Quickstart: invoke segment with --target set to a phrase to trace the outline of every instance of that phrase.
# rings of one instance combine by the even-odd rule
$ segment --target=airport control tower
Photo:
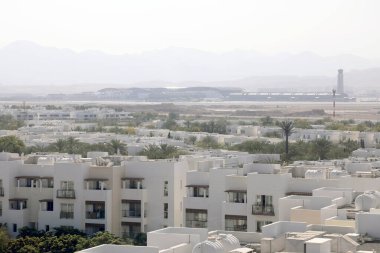
[[[337,93],[339,94],[343,94],[344,92],[343,74],[343,69],[338,69],[337,85]]]

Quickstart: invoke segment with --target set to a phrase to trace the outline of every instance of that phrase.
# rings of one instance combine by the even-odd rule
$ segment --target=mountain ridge
[[[46,47],[30,41],[17,41],[0,49],[0,84],[8,86],[54,86],[77,85],[103,87],[132,87],[136,85],[147,87],[159,87],[166,83],[170,86],[239,86],[243,88],[255,89],[268,87],[273,88],[300,87],[305,86],[313,88],[317,87],[324,89],[335,85],[336,72],[338,68],[345,68],[345,82],[347,86],[376,87],[380,84],[380,59],[367,59],[363,57],[352,55],[342,55],[323,57],[311,52],[305,52],[297,54],[284,53],[268,55],[252,51],[237,50],[223,53],[215,53],[194,49],[174,47],[160,50],[152,50],[136,54],[110,54],[96,50],[90,50],[79,52],[64,48]]]

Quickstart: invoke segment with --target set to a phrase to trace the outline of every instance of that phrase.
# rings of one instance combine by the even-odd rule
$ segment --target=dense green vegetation
[[[46,146],[34,146],[26,147],[22,140],[15,136],[5,136],[0,138],[0,150],[5,152],[18,153],[26,153],[26,154],[38,152],[56,152],[74,154],[80,154],[86,158],[87,152],[96,151],[108,152],[111,155],[116,154],[127,155],[127,145],[119,140],[114,139],[107,143],[100,143],[92,144],[81,142],[77,139],[73,137],[69,137],[65,139],[58,139],[57,141]]]
[[[25,148],[25,145],[23,141],[17,137],[15,136],[2,136],[4,137],[0,137],[0,152],[4,151],[5,152],[17,153],[21,154]]]
[[[52,229],[52,231],[46,232],[25,227],[20,229],[20,234],[16,239],[12,239],[8,236],[7,232],[3,227],[0,231],[0,252],[14,253],[19,252],[31,253],[46,252],[52,253],[65,252],[69,253],[104,244],[112,244],[123,245],[127,244],[132,245],[146,245],[146,234],[139,234],[134,238],[129,238],[123,239],[115,236],[108,232],[99,232],[93,235],[89,236],[82,232],[76,229],[61,227]]]
[[[356,125],[354,120],[341,120],[343,121],[330,122],[332,123],[326,125],[326,129],[331,130],[351,131],[359,131],[364,132],[362,131],[373,132],[380,132],[380,122],[375,123],[371,121],[365,121],[358,124],[357,123]]]
[[[180,150],[176,147],[171,145],[163,144],[158,145],[154,144],[150,144],[143,149],[138,155],[147,156],[149,160],[150,159],[159,159],[178,158],[180,154],[181,155],[185,154],[187,153],[181,150]]]
[[[351,155],[352,151],[353,151],[359,148],[359,144],[355,141],[351,141],[351,140],[335,144],[325,139],[318,139],[313,141],[307,142],[299,141],[295,143],[289,143],[288,159],[286,159],[285,142],[274,144],[268,142],[254,141],[247,141],[229,148],[233,150],[244,151],[251,153],[281,154],[282,160],[294,161],[297,160],[313,160],[334,159],[338,159],[345,158]]]
[[[223,146],[222,146],[218,143],[216,139],[211,136],[206,136],[196,143],[197,146],[203,148],[212,149],[223,148]]]

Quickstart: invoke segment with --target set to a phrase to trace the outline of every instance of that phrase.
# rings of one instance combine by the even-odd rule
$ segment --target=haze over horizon
[[[275,0],[261,1],[252,0],[230,1],[211,0],[203,1],[154,0],[131,1],[112,0],[105,3],[100,0],[65,1],[51,0],[17,0],[0,2],[0,84],[8,86],[48,85],[53,86],[85,85],[102,87],[113,86],[129,87],[135,85],[143,86],[178,85],[241,85],[245,88],[307,86],[325,88],[334,85],[337,68],[345,69],[347,87],[377,87],[380,82],[380,35],[378,31],[380,2],[375,0],[325,0],[313,2],[300,0],[286,1]]]

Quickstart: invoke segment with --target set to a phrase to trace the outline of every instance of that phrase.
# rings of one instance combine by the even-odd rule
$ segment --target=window
[[[274,216],[274,213],[273,200],[272,196],[268,195],[257,195],[256,198],[256,202],[252,207],[252,214],[257,215],[267,215]]]
[[[167,219],[168,217],[168,203],[164,203],[164,219]]]
[[[0,216],[2,216],[2,201],[0,201]]]
[[[165,181],[164,184],[164,196],[168,196],[168,181]]]
[[[225,230],[228,231],[247,231],[247,217],[245,216],[226,215],[225,215]]]
[[[13,224],[13,232],[16,233],[17,231],[17,224]]]
[[[74,182],[72,181],[61,181],[61,189],[68,190],[73,190],[74,188]]]
[[[61,203],[61,207],[60,218],[63,219],[73,219],[74,217],[74,204],[68,203]]]
[[[186,209],[186,227],[207,228],[207,210],[201,209]]]
[[[47,200],[43,200],[45,201],[41,201],[41,211],[53,211],[53,201]]]
[[[228,193],[227,191],[228,197],[228,202],[239,203],[246,203],[246,197],[247,193],[244,191],[229,191]]]
[[[45,225],[45,230],[47,233],[50,229],[50,226],[49,225]]]
[[[53,188],[54,186],[54,182],[53,178],[41,178],[41,184],[42,188]]]
[[[122,200],[122,217],[141,217],[141,201],[139,200]]]
[[[190,197],[209,197],[209,187],[207,186],[188,186],[189,188]]]
[[[270,221],[257,221],[257,227],[256,232],[257,232],[261,233],[262,231],[262,227],[264,226],[273,223]]]
[[[103,201],[86,201],[86,219],[105,219],[105,202]]]

